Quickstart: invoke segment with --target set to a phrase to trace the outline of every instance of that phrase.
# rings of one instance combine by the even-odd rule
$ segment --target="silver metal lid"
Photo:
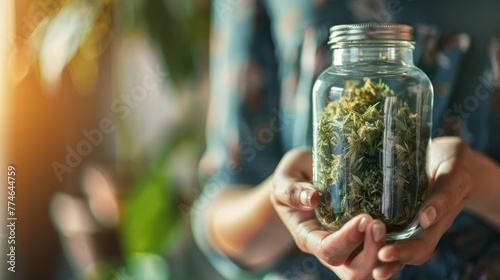
[[[367,41],[406,41],[413,42],[413,28],[407,25],[391,23],[363,23],[361,24],[354,24],[338,25],[331,27],[329,44],[334,44],[344,42]]]

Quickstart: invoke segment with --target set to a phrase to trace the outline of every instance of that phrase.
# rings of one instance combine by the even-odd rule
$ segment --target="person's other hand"
[[[318,193],[311,184],[312,176],[312,154],[310,148],[300,148],[288,152],[283,158],[275,171],[271,201],[278,215],[291,234],[298,248],[307,253],[313,254],[326,266],[330,268],[342,279],[372,279],[372,271],[377,264],[377,254],[380,248],[385,245],[385,226],[381,221],[372,219],[368,214],[360,214],[352,219],[335,232],[325,231],[316,218],[313,210],[318,204],[319,200]],[[396,270],[402,269],[402,265],[398,262],[392,262],[384,266]]]
[[[430,259],[441,237],[451,225],[456,217],[464,207],[466,198],[470,196],[473,191],[473,185],[471,181],[471,161],[472,151],[466,142],[456,137],[444,137],[433,140],[429,150],[427,171],[430,181],[430,194],[420,207],[418,214],[418,218],[421,229],[410,238],[406,240],[398,241],[393,244],[383,247],[378,254],[379,260],[383,262],[400,262],[401,264],[422,265]],[[396,268],[383,263],[373,271],[373,278],[389,278],[399,271]]]

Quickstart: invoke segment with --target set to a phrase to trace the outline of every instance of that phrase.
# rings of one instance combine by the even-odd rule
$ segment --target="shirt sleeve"
[[[269,86],[268,82],[274,81],[271,76],[269,80],[262,74],[268,63],[270,73],[276,72],[271,59],[264,57],[270,53],[273,54],[272,47],[263,30],[269,29],[255,0],[217,0],[212,3],[212,17],[210,49],[210,94],[206,127],[206,151],[200,163],[200,172],[203,178],[203,192],[194,204],[191,211],[191,222],[195,241],[212,266],[224,277],[229,279],[254,277],[263,273],[263,271],[246,271],[221,252],[211,246],[206,214],[209,202],[225,189],[237,186],[254,186],[261,182],[272,173],[281,155],[277,135],[269,128],[272,120],[269,113],[268,100],[263,99],[268,95]]]

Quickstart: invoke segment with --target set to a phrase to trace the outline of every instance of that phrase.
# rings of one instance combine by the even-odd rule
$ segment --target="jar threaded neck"
[[[390,23],[363,23],[359,24],[334,25],[330,30],[330,37],[329,44],[333,46],[338,43],[356,42],[385,41],[400,41],[413,42],[413,28],[410,26],[402,24]]]

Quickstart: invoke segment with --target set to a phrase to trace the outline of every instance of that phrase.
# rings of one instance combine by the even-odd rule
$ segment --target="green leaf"
[[[131,192],[127,197],[125,205],[123,226],[122,227],[122,240],[124,249],[128,254],[132,253],[145,252],[161,253],[167,247],[169,238],[177,226],[178,222],[178,216],[174,207],[175,199],[174,193],[171,187],[170,174],[166,173],[166,168],[162,170],[155,170],[142,178],[136,183]]]

